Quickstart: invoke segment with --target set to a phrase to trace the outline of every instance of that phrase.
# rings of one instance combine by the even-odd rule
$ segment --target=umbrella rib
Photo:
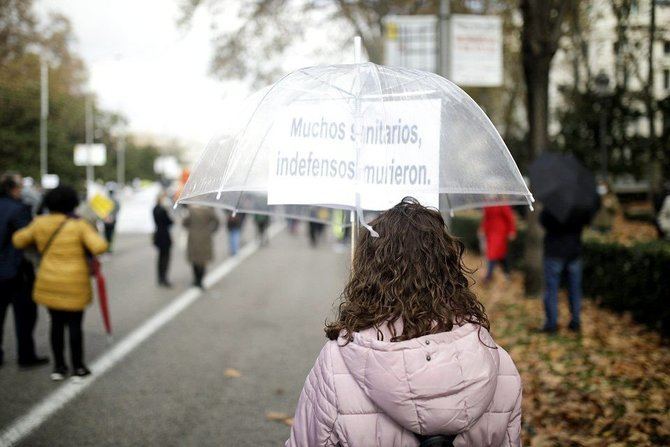
[[[353,98],[355,98],[355,97],[351,92],[347,92],[347,91],[336,86],[328,83],[322,80],[319,76],[315,76],[308,72],[304,70],[306,69],[301,69],[297,71],[299,71],[309,77],[327,86]]]
[[[366,99],[385,98],[402,97],[419,96],[437,93],[438,92],[434,90],[432,91],[406,92],[400,93],[382,93],[375,95],[366,95],[361,97],[361,99]],[[380,89],[381,91],[381,84]]]
[[[417,81],[424,78],[427,78],[427,75],[422,73],[422,78],[405,78],[408,80],[405,82],[401,83],[396,86],[393,87],[395,88],[399,88]]]

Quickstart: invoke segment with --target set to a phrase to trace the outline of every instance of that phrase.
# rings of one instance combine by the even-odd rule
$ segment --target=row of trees
[[[85,106],[87,91],[87,74],[84,62],[72,49],[73,31],[70,22],[65,16],[56,14],[50,15],[45,23],[40,23],[33,12],[33,0],[5,0],[0,3],[0,172],[8,170],[17,171],[24,175],[40,178],[40,65],[42,56],[49,61],[48,172],[60,175],[62,183],[81,184],[85,178],[85,168],[75,166],[73,162],[74,144],[85,142]],[[94,111],[95,143],[105,143],[108,149],[107,165],[95,168],[96,178],[107,181],[116,179],[116,151],[119,135],[113,131],[126,125],[126,119],[117,113],[98,109]],[[131,137],[126,140],[126,178],[154,178],[153,163],[161,148],[150,144],[136,144]]]

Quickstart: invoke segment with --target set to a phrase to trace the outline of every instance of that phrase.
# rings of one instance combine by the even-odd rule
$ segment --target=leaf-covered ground
[[[560,296],[560,316],[559,323],[562,327],[557,335],[549,336],[534,332],[543,322],[543,308],[541,300],[525,298],[522,291],[522,278],[515,273],[509,283],[499,276],[489,287],[476,286],[478,295],[485,305],[492,325],[492,332],[497,342],[510,353],[520,372],[523,383],[523,445],[541,446],[670,446],[670,348],[660,340],[658,335],[633,322],[629,317],[602,309],[587,298],[583,304],[582,320],[583,328],[581,334],[575,334],[567,330],[569,315],[566,296]],[[473,266],[480,267],[482,261],[472,258],[467,261]]]

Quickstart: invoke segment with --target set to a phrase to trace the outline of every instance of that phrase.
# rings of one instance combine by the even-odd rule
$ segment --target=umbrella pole
[[[350,215],[351,231],[351,261],[353,265],[354,254],[355,252],[355,246],[359,228],[358,216],[356,215],[357,211],[352,210]],[[361,36],[354,36],[354,64],[361,64],[362,41]],[[358,99],[357,101],[357,116],[360,106]],[[357,159],[360,151],[357,149]],[[358,141],[357,144],[361,144]]]
[[[355,214],[355,211],[350,211],[351,233],[351,262],[353,263],[354,256],[355,250],[355,245],[356,237],[358,233],[359,226],[358,221]]]

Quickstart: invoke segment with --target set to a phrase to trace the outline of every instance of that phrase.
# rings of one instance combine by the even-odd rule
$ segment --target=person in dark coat
[[[574,217],[564,223],[559,221],[551,214],[544,209],[540,215],[540,221],[545,230],[544,243],[544,271],[545,289],[544,302],[546,318],[545,323],[541,331],[547,333],[556,333],[558,326],[558,291],[563,272],[567,273],[567,278],[569,305],[572,318],[568,326],[570,330],[579,331],[581,327],[580,317],[582,293],[582,262],[580,257],[582,249],[582,232],[584,227],[589,224],[590,217]]]
[[[0,366],[4,361],[4,354],[2,348],[2,342],[6,312],[11,303],[13,310],[18,352],[18,365],[24,367],[38,366],[48,363],[48,358],[36,356],[33,333],[37,320],[37,307],[32,298],[32,293],[35,277],[33,266],[24,256],[23,251],[15,248],[12,243],[12,237],[13,233],[29,224],[31,220],[31,210],[29,206],[21,202],[22,179],[16,174],[7,173],[0,178],[0,291],[2,291],[0,298]]]
[[[157,199],[157,203],[153,209],[153,215],[155,226],[155,231],[153,237],[153,244],[158,250],[158,262],[157,266],[158,278],[158,285],[164,287],[172,287],[167,277],[169,265],[172,242],[170,231],[173,221],[168,212],[169,205],[167,195],[164,191],[160,193]]]
[[[112,253],[112,246],[115,233],[115,228],[117,221],[118,214],[120,209],[120,204],[115,195],[115,189],[109,189],[109,198],[113,203],[113,208],[111,212],[103,220],[105,237],[109,245],[108,251]]]
[[[269,240],[267,233],[267,229],[269,225],[270,221],[270,217],[268,215],[260,214],[255,214],[254,217],[254,221],[256,225],[257,231],[257,236],[259,240],[260,245],[264,246],[268,244]]]

